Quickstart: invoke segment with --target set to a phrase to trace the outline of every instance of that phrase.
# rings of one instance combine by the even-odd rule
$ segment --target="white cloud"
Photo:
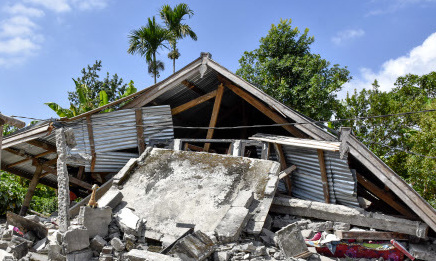
[[[58,13],[70,11],[71,9],[70,5],[68,2],[68,0],[24,0],[25,2],[30,3],[41,6],[47,9]]]
[[[380,90],[387,91],[392,89],[396,80],[399,76],[403,76],[410,73],[420,75],[426,74],[436,70],[436,32],[428,37],[422,44],[412,49],[409,54],[384,62],[379,71],[375,72],[367,68],[362,68],[360,71],[360,76],[356,77],[348,83],[344,85],[344,90],[352,93],[355,88],[358,92],[364,88],[371,88],[371,84],[377,79],[380,86]]]
[[[331,38],[332,42],[338,45],[350,40],[361,37],[365,34],[364,30],[360,29],[356,29],[358,30],[347,30],[341,31],[336,34],[337,35]]]
[[[15,37],[16,38],[12,38],[5,41],[0,41],[0,53],[12,55],[17,54],[27,54],[40,48],[40,47],[31,40],[27,38]]]
[[[78,9],[83,10],[104,9],[107,5],[107,0],[72,0],[73,5],[77,7]]]
[[[21,3],[20,3],[13,5],[4,7],[4,11],[10,14],[15,15],[21,15],[31,17],[40,17],[44,16],[45,13],[41,10],[36,8],[26,6]]]
[[[366,16],[372,16],[385,14],[397,12],[399,10],[408,7],[412,5],[420,5],[425,6],[425,4],[434,3],[436,3],[436,0],[373,0],[372,3],[377,3],[380,7],[377,8],[368,12]]]
[[[34,29],[38,26],[28,18],[24,16],[15,16],[1,22],[0,25],[0,37],[6,37],[25,36],[29,36],[34,34]]]

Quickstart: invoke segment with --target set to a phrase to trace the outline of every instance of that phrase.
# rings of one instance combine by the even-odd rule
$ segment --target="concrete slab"
[[[119,190],[115,188],[110,188],[98,201],[98,205],[100,208],[109,207],[114,208],[121,202],[123,198],[123,194]]]
[[[219,224],[215,230],[218,240],[222,243],[227,243],[237,241],[239,238],[240,234],[250,218],[248,209],[244,207],[231,207]]]
[[[182,259],[176,257],[172,257],[170,256],[157,253],[144,250],[133,249],[127,253],[123,256],[126,261],[182,261]]]
[[[113,212],[119,211],[125,202],[127,207],[134,209],[137,216],[147,220],[147,235],[170,235],[177,239],[186,230],[176,227],[177,223],[195,224],[195,230],[200,230],[207,234],[214,231],[229,210],[241,191],[252,191],[254,200],[251,205],[262,206],[263,211],[256,209],[253,214],[261,213],[257,218],[259,234],[267,215],[267,211],[272,200],[265,205],[261,203],[265,198],[265,188],[271,189],[277,183],[274,177],[278,177],[279,163],[271,161],[214,154],[182,151],[176,151],[154,148],[138,162],[132,173],[119,179],[124,181],[121,191],[124,197],[123,202]]]
[[[78,218],[79,224],[87,228],[89,238],[93,238],[97,235],[104,237],[108,234],[108,227],[112,219],[112,209],[109,207],[99,208],[93,208],[86,206],[82,206],[80,210]]]
[[[276,232],[276,239],[277,243],[280,248],[284,253],[287,258],[290,258],[296,256],[309,251],[306,245],[303,237],[297,224],[294,223],[287,226]]]
[[[70,252],[81,250],[86,248],[90,245],[88,233],[87,229],[78,228],[74,228],[69,230],[63,235],[63,245],[66,253],[72,253]]]

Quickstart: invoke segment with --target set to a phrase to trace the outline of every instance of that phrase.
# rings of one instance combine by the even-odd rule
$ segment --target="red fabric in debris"
[[[336,257],[343,258],[347,257],[354,258],[378,258],[382,257],[386,260],[393,261],[404,261],[404,254],[396,248],[387,250],[379,250],[369,249],[357,244],[347,245],[349,244],[341,243],[336,246],[336,250],[333,255],[327,247],[315,247],[318,253],[328,257]]]

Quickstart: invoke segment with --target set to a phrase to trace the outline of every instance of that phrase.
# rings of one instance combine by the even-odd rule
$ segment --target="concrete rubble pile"
[[[363,242],[368,235],[375,236],[374,241],[387,236],[386,240],[395,239],[418,260],[436,260],[436,245],[433,239],[427,237],[428,226],[423,223],[364,211],[360,209],[303,200],[277,195],[280,167],[277,162],[223,155],[148,148],[138,159],[133,159],[109,182],[100,189],[97,208],[85,206],[87,198],[70,210],[71,219],[67,231],[59,231],[59,217],[42,218],[35,215],[23,217],[8,212],[7,223],[0,226],[0,260],[94,260],[105,261],[120,260],[133,261],[148,260],[219,261],[242,260],[339,260],[339,258],[328,257],[316,252],[315,247],[330,246],[337,242],[350,239],[350,235],[362,237],[355,242]],[[347,258],[342,260],[384,260],[379,258],[362,258],[357,259]]]

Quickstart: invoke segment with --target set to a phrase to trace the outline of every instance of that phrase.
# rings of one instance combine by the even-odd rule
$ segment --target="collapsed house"
[[[372,257],[373,252],[347,245],[348,250],[326,251],[326,246],[337,245],[344,240],[394,240],[387,248],[394,256],[384,253],[378,255],[389,260],[402,260],[411,254],[398,243],[406,244],[415,257],[425,260],[434,260],[435,255],[424,242],[436,234],[436,211],[353,135],[351,129],[343,128],[338,133],[285,106],[215,62],[209,53],[203,53],[200,57],[163,81],[105,106],[72,118],[41,122],[18,131],[4,138],[2,144],[1,169],[31,180],[20,215],[25,217],[36,185],[40,183],[59,189],[59,212],[55,224],[49,219],[38,222],[9,213],[8,219],[9,229],[4,227],[3,238],[11,242],[0,246],[0,254],[16,259],[25,258],[28,248],[53,260],[194,260],[281,260],[287,258],[313,258],[307,247],[311,245],[324,255],[348,257]],[[24,242],[13,230],[35,231],[35,227],[44,232]],[[85,199],[70,209],[69,191]],[[96,210],[86,206],[90,199],[99,203]],[[106,108],[118,106],[116,111],[102,113]],[[323,231],[335,231],[335,234],[315,234]],[[101,185],[97,191],[93,184]]]

